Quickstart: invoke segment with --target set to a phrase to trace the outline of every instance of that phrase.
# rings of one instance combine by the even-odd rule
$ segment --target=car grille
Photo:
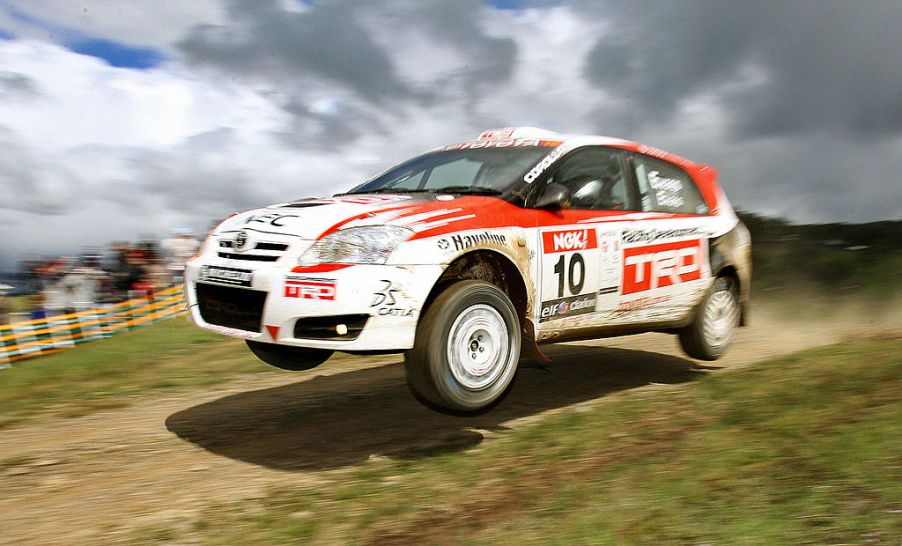
[[[246,252],[234,252],[234,242],[229,240],[224,240],[219,242],[220,249],[218,253],[219,257],[228,259],[248,261],[271,262],[276,262],[288,248],[288,244],[267,242],[257,242],[254,247]]]
[[[266,292],[201,283],[196,283],[195,288],[200,315],[205,322],[215,325],[253,332],[261,332],[262,313],[266,298]]]

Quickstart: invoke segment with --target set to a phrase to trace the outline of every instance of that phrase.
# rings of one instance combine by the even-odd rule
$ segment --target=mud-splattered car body
[[[647,331],[677,331],[693,323],[716,278],[730,277],[738,308],[744,314],[750,284],[749,235],[716,182],[716,169],[638,143],[603,137],[575,137],[529,128],[486,131],[476,140],[443,147],[386,172],[346,194],[273,205],[233,216],[213,230],[199,256],[186,267],[186,286],[192,318],[202,328],[264,344],[344,352],[403,351],[414,349],[422,316],[442,291],[460,280],[480,280],[500,289],[515,309],[524,354],[538,354],[537,344]],[[487,172],[503,170],[496,160],[500,149],[519,163],[505,174],[510,181],[486,188],[478,185]],[[440,168],[465,160],[461,184],[429,186]],[[419,161],[431,166],[428,171],[416,171]]]

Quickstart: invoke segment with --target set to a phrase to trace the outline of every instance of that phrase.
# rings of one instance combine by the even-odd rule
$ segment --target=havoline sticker
[[[201,267],[199,274],[199,280],[204,281],[247,287],[251,287],[252,277],[252,271],[234,268],[205,265]]]

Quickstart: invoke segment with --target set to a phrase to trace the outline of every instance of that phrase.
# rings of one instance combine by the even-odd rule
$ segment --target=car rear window
[[[633,158],[633,166],[638,186],[643,211],[691,214],[708,214],[709,210],[693,180],[687,173],[678,167],[666,162],[646,156],[635,154]]]

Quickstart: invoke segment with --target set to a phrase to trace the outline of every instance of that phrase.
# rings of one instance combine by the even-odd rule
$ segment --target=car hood
[[[236,214],[219,225],[215,231],[217,235],[247,230],[263,233],[286,235],[314,240],[339,230],[358,226],[389,225],[403,226],[425,236],[458,229],[474,229],[498,219],[496,215],[485,213],[498,208],[523,210],[495,197],[418,194],[354,194],[321,199],[311,199],[272,205],[263,208]]]

